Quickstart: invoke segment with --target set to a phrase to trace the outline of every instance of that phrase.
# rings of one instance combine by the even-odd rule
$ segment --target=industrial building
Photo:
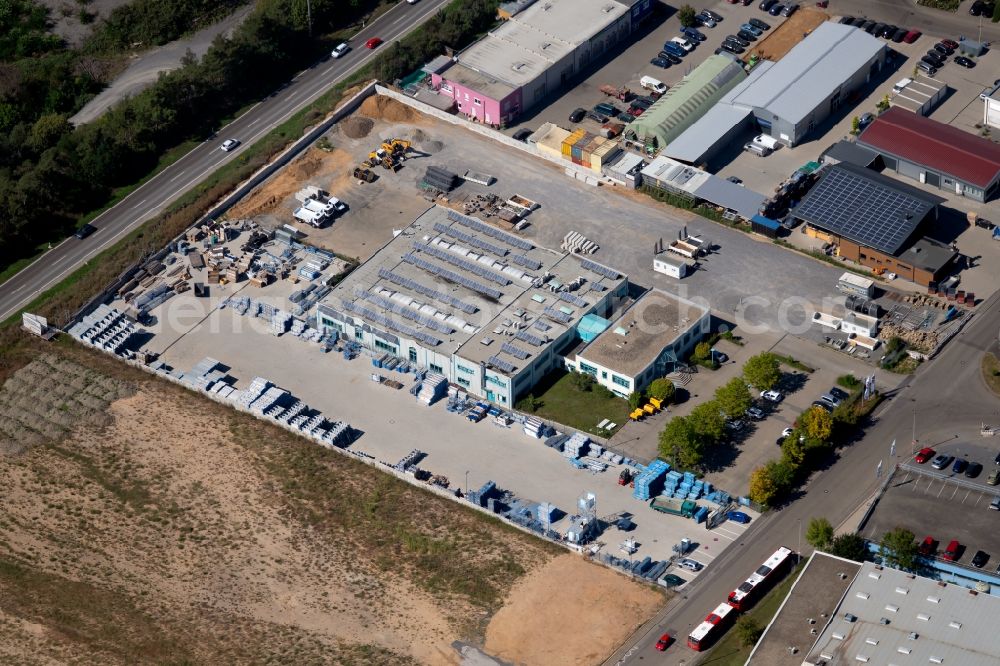
[[[509,408],[549,371],[563,364],[559,353],[578,342],[576,325],[586,314],[609,315],[627,291],[627,276],[577,255],[551,251],[479,220],[435,205],[341,282],[317,307],[317,328],[328,333],[334,332],[373,351],[393,355],[446,377],[471,393]]]
[[[847,162],[825,168],[819,180],[794,210],[794,216],[807,224],[806,231],[809,235],[837,244],[839,256],[880,272],[892,272],[903,278],[925,286],[940,279],[956,256],[954,249],[921,235],[938,219],[938,206],[943,199],[870,170]]]
[[[767,196],[699,169],[660,155],[641,170],[642,185],[687,198],[695,204],[708,203],[724,210],[732,219],[738,217],[749,222],[758,213]]]
[[[715,100],[711,108],[701,107],[697,117],[670,136],[663,154],[689,164],[703,164],[709,162],[723,150],[739,141],[740,136],[757,129],[788,146],[795,146],[820,123],[837,110],[884,65],[886,49],[885,43],[856,28],[831,22],[823,22],[777,62],[762,60],[755,65],[748,76],[736,82]],[[636,127],[639,121],[632,123],[630,130]]]
[[[650,151],[662,149],[705,114],[724,95],[746,78],[742,63],[727,55],[712,55],[671,88],[634,121],[628,125],[623,135],[627,142],[635,143]]]
[[[583,348],[576,351],[574,358],[567,358],[567,366],[572,370],[592,375],[598,383],[622,397],[627,397],[631,392],[643,390],[650,382],[675,370],[710,330],[710,313],[707,307],[655,288],[645,293],[614,322]]]
[[[815,551],[804,567],[751,653],[746,663],[753,666],[803,666],[803,656],[815,642],[820,632],[833,616],[835,610],[861,569],[860,563],[821,552]]]
[[[981,93],[981,98],[984,102],[984,117],[983,124],[987,126],[1000,129],[1000,80],[995,85]]]
[[[508,17],[500,26],[457,55],[453,66],[431,73],[432,87],[441,95],[454,100],[459,112],[472,120],[498,126],[510,124],[522,111],[531,108],[556,91],[616,45],[629,37],[632,32],[652,11],[652,0],[544,0],[536,2],[507,3],[500,15]]]
[[[867,562],[863,564],[836,605],[823,617],[815,618],[818,635],[810,645],[801,645],[800,663],[804,666],[846,666],[860,663],[905,665],[910,664],[960,664],[964,666],[986,666],[1000,663],[1000,645],[996,633],[996,619],[1000,611],[1000,599],[990,594]],[[785,604],[798,595],[813,596],[817,592],[808,586],[796,584]],[[793,619],[803,624],[804,619],[800,616]],[[823,599],[828,608],[832,599]],[[752,653],[750,663],[756,663]]]
[[[857,140],[858,145],[874,151],[880,155],[886,169],[936,188],[982,202],[992,200],[1000,189],[1000,146],[990,140],[974,135],[951,126],[913,113],[895,106],[885,112],[863,131]]]

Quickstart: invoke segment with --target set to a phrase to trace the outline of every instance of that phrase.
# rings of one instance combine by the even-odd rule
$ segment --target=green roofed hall
[[[671,88],[639,117],[629,125],[625,133],[625,138],[655,149],[663,148],[710,109],[722,96],[747,77],[741,63],[726,55],[712,55],[677,84]]]

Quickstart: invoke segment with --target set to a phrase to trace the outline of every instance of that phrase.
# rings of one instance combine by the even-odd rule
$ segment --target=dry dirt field
[[[24,664],[81,663],[220,663],[455,664],[460,660],[451,643],[466,640],[517,664],[595,664],[663,602],[659,593],[457,505],[318,446],[69,343],[55,343],[7,378],[0,395],[3,405],[34,389],[30,418],[2,417],[33,433],[16,441],[0,430],[4,512],[0,517],[0,662]],[[82,398],[43,399],[46,389],[68,379]]]

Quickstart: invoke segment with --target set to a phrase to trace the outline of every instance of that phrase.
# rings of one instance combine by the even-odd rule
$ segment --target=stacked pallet
[[[426,405],[430,405],[444,394],[447,389],[447,378],[442,375],[435,373],[428,373],[421,384],[420,390],[417,396],[418,400]]]
[[[650,499],[654,495],[658,493],[664,477],[670,469],[670,465],[663,461],[659,460],[655,460],[635,478],[633,496],[637,499],[645,501]]]
[[[563,452],[563,456],[567,458],[576,459],[586,455],[588,447],[590,443],[589,437],[580,433],[576,433],[565,442]]]

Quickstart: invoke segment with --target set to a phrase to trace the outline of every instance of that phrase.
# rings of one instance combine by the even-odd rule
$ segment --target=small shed
[[[781,228],[781,224],[777,221],[758,214],[753,216],[751,220],[751,228],[754,232],[759,233],[770,238],[777,238]]]

